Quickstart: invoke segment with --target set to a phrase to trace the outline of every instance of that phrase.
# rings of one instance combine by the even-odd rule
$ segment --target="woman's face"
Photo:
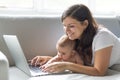
[[[67,35],[68,35],[69,39],[73,40],[78,39],[80,39],[81,35],[86,28],[86,25],[82,24],[78,21],[77,20],[70,17],[68,17],[63,20],[64,30]]]

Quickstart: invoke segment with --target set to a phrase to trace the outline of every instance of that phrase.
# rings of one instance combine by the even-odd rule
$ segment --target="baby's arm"
[[[46,64],[48,64],[54,62],[61,61],[61,58],[57,57],[59,56],[57,55],[55,56],[49,60]]]

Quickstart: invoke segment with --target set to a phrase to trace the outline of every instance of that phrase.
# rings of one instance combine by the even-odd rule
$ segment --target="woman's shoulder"
[[[99,27],[95,36],[94,35],[93,43],[92,45],[98,44],[96,45],[100,46],[99,45],[103,46],[104,44],[104,46],[108,45],[106,46],[111,45],[112,45],[119,41],[119,38],[108,29],[104,27]]]
[[[104,27],[99,27],[95,36],[94,35],[93,44],[97,43],[101,43],[100,44],[104,42],[105,44],[105,42],[108,43],[108,42],[112,43],[116,41],[117,39],[118,41],[118,37],[114,34],[108,29]]]

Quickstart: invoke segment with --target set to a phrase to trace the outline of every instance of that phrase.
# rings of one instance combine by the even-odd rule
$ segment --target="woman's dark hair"
[[[74,19],[75,19],[81,23],[85,21],[86,20],[88,21],[88,25],[87,27],[82,34],[80,38],[81,39],[76,39],[76,41],[75,50],[77,51],[84,62],[85,65],[87,65],[91,64],[92,58],[92,42],[97,30],[97,24],[93,17],[92,16],[91,12],[90,11],[85,5],[81,4],[78,4],[74,5],[69,8],[63,13],[61,19],[63,23],[64,18],[65,19],[67,18],[65,17],[70,17]]]

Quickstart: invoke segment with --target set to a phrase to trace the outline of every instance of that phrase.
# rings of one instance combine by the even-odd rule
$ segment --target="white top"
[[[97,33],[94,38],[93,40],[92,47],[93,55],[92,64],[94,64],[94,59],[95,51],[105,48],[111,46],[113,46],[110,60],[109,67],[113,65],[114,64],[120,63],[119,58],[120,60],[120,42],[119,38],[106,28],[100,27],[99,26]]]

